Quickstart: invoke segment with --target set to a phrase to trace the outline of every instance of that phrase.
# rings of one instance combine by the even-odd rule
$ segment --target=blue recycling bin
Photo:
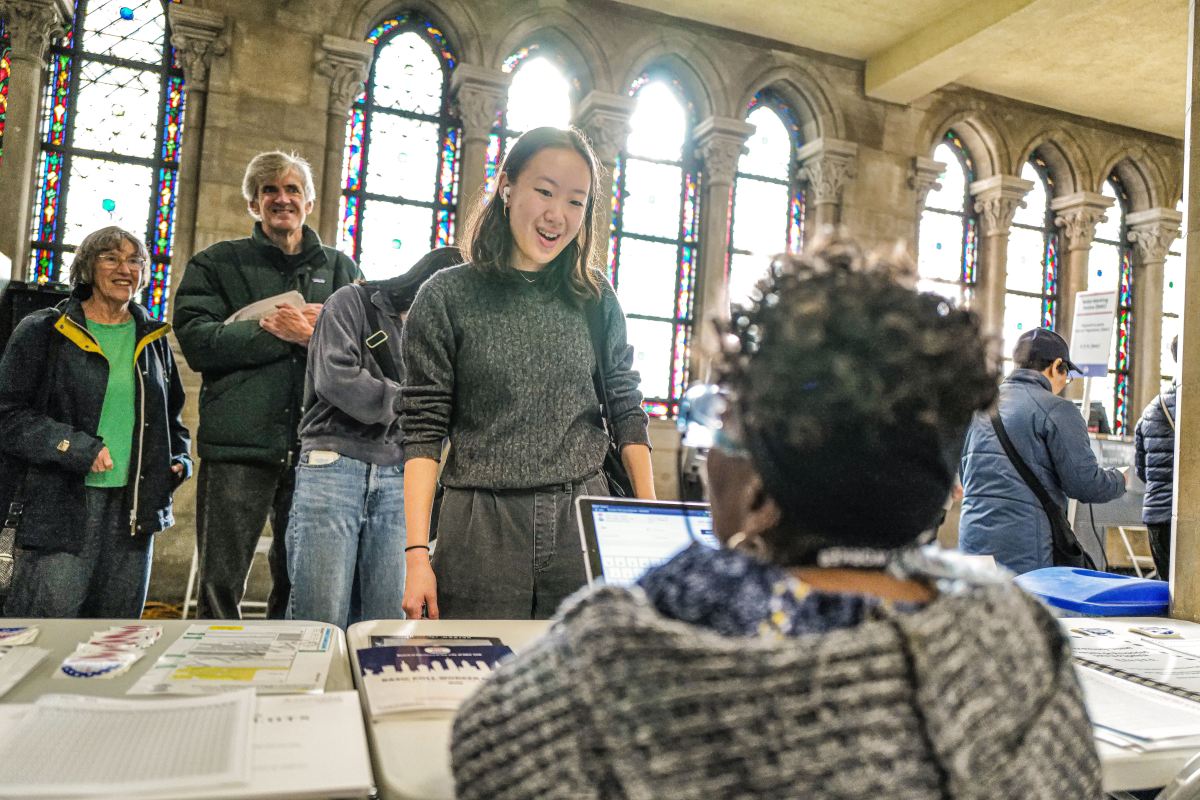
[[[1166,616],[1169,603],[1169,584],[1164,581],[1137,578],[1072,567],[1049,567],[1029,572],[1014,578],[1017,585],[1054,607],[1075,615],[1088,616]]]

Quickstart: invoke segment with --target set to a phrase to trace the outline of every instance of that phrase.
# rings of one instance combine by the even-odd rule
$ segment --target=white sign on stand
[[[1106,377],[1112,345],[1112,338],[1117,306],[1117,291],[1092,291],[1076,293],[1071,335],[1069,341],[1071,360],[1082,372],[1084,377],[1081,411],[1086,424],[1090,419],[1092,379]],[[1068,502],[1068,519],[1073,525],[1077,504],[1075,499]]]

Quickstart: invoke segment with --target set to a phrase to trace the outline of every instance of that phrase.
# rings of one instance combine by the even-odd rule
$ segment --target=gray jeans
[[[152,555],[152,536],[131,536],[125,504],[125,489],[87,487],[85,491],[87,510],[80,551],[76,553],[18,549],[11,593],[3,610],[11,617],[68,618],[140,618],[146,598]]]
[[[446,489],[438,521],[438,537],[432,564],[437,580],[439,612],[443,619],[549,619],[563,600],[586,583],[586,577],[574,501],[580,495],[608,495],[608,487],[602,472],[582,480],[525,490]]]

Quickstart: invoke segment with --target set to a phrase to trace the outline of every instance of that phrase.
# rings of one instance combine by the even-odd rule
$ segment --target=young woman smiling
[[[611,420],[638,497],[653,497],[647,428],[623,314],[611,285],[591,265],[596,255],[593,228],[598,167],[590,146],[577,130],[543,127],[526,132],[513,144],[502,165],[495,196],[475,214],[466,231],[464,251],[471,263],[442,271],[428,281],[415,299],[404,329],[402,350],[406,369],[401,408],[405,447],[405,512],[408,535],[404,610],[412,618],[548,618],[564,598],[586,582],[574,515],[574,497],[609,492],[601,467],[608,445],[592,377],[595,361],[587,320],[588,310],[597,306],[604,325],[605,374]],[[437,550],[431,564],[428,545],[430,515],[443,440],[448,438],[452,447],[441,477],[445,493],[439,516]]]

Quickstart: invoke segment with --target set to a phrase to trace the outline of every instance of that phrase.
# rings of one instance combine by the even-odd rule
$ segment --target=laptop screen
[[[711,513],[707,504],[635,500],[606,497],[582,497],[577,500],[581,537],[589,584],[599,581],[614,585],[630,585],[650,568],[666,561],[696,540],[714,548],[719,545],[712,531]]]

